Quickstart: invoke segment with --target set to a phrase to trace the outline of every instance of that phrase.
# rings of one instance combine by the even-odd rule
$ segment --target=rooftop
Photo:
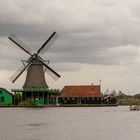
[[[100,89],[100,85],[73,85],[75,86],[71,85],[73,86],[65,86],[60,92],[60,97],[101,97]]]
[[[6,89],[1,87],[0,86],[0,90],[6,91],[9,95],[13,96],[13,94]]]

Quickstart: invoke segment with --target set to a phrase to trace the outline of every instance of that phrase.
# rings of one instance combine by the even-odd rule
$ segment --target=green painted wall
[[[41,99],[35,100],[35,104],[38,105],[44,105],[44,98],[39,98]]]
[[[12,104],[12,95],[11,95],[5,90],[0,88],[0,105],[3,105]]]

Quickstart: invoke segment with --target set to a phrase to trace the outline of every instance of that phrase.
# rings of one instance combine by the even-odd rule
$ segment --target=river
[[[64,107],[32,108],[0,108],[0,140],[140,140],[140,111],[129,111],[129,107],[124,107]]]

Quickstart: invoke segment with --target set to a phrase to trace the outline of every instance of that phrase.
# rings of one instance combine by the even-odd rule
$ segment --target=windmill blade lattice
[[[55,31],[45,42],[40,48],[37,52],[37,54],[43,54],[50,48],[53,43],[55,43],[56,40],[59,36]]]
[[[13,43],[14,43],[18,46],[24,51],[28,54],[31,55],[32,55],[31,52],[32,52],[31,48],[27,47],[28,46],[24,44],[26,43],[24,43],[15,35],[13,34],[8,37]]]
[[[57,80],[61,77],[55,75],[50,69],[46,68],[46,71],[49,76],[55,80]]]
[[[19,68],[10,78],[10,80],[14,83],[18,78],[25,70],[28,66],[29,68],[29,65],[32,63],[30,62],[28,63],[27,63]]]
[[[46,71],[50,77],[51,77],[55,80],[56,80],[61,77],[60,75],[51,68],[45,63],[41,60],[39,61],[46,67]]]

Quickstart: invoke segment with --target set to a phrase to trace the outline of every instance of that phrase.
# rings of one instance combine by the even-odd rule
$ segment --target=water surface
[[[0,108],[0,140],[140,140],[140,111],[129,111],[129,107],[61,107],[53,108],[48,108]]]

